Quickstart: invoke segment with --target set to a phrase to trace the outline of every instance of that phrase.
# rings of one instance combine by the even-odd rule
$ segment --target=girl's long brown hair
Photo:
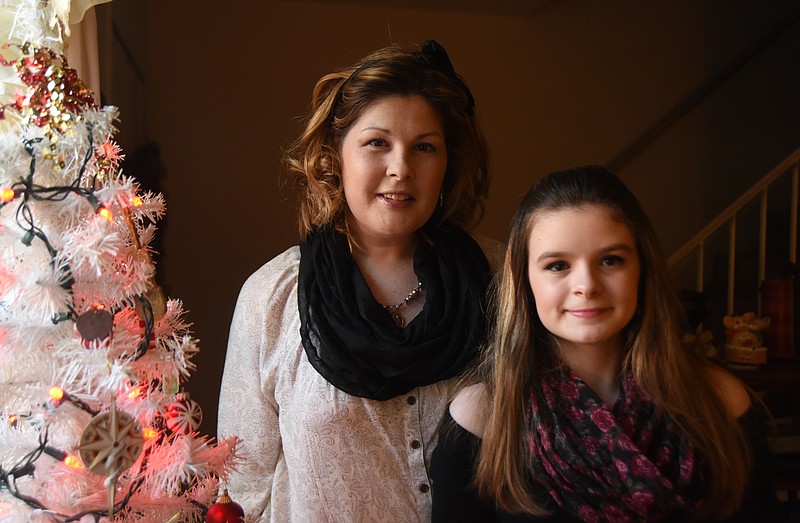
[[[488,389],[490,400],[488,418],[478,459],[475,484],[483,495],[496,501],[503,510],[543,514],[545,509],[531,496],[525,444],[525,410],[533,382],[555,359],[553,339],[540,322],[527,278],[529,236],[537,217],[544,212],[594,205],[606,206],[630,228],[635,239],[641,266],[637,312],[626,330],[623,369],[629,370],[645,395],[668,414],[707,460],[708,479],[702,512],[693,516],[699,519],[710,517],[724,518],[736,510],[744,492],[750,461],[748,447],[737,421],[730,415],[709,376],[710,362],[698,357],[684,346],[681,340],[686,328],[681,306],[651,224],[635,197],[616,176],[599,166],[588,166],[554,173],[544,178],[525,196],[513,220],[502,272],[496,281],[493,306],[495,327],[477,373]]]

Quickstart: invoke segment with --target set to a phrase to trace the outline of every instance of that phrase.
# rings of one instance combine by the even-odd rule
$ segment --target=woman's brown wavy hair
[[[448,156],[446,172],[441,192],[442,202],[427,224],[435,226],[447,223],[468,229],[479,222],[483,214],[483,200],[488,196],[489,180],[487,147],[475,116],[473,99],[463,79],[454,72],[445,51],[434,42],[429,41],[417,50],[411,51],[395,45],[375,51],[352,66],[323,76],[315,85],[304,130],[287,151],[284,158],[289,175],[293,177],[298,194],[299,232],[303,240],[316,229],[329,225],[347,235],[347,208],[342,185],[340,150],[342,140],[354,122],[377,100],[393,96],[421,96],[430,103],[442,120]],[[428,56],[431,48],[446,60],[444,68]]]

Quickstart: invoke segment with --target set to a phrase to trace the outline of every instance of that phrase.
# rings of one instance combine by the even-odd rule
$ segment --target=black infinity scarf
[[[386,400],[405,393],[414,388],[456,376],[471,362],[484,340],[486,328],[485,299],[490,277],[489,265],[480,247],[466,232],[458,229],[439,230],[430,236],[432,242],[418,248],[414,258],[414,269],[426,291],[426,301],[422,312],[402,329],[396,326],[388,313],[373,297],[351,254],[345,237],[329,228],[322,228],[299,246],[301,254],[298,283],[298,304],[301,323],[300,332],[304,348],[311,365],[330,383],[348,394],[379,400]]]

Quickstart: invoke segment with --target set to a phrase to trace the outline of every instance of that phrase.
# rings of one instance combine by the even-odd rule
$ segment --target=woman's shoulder
[[[489,404],[489,395],[485,385],[481,383],[477,383],[466,387],[460,390],[456,395],[452,401],[449,408],[450,415],[457,424],[472,434],[480,438],[483,436]]]
[[[299,246],[294,245],[274,257],[262,265],[251,274],[246,281],[245,286],[252,285],[263,282],[267,280],[281,279],[282,276],[296,276],[299,267],[300,255]]]
[[[300,256],[300,249],[298,245],[294,245],[289,247],[262,265],[256,272],[272,272],[290,269],[296,270],[299,264]]]
[[[297,275],[299,268],[300,252],[298,246],[292,246],[265,263],[248,276],[241,288],[239,295],[239,301],[259,301],[274,298],[278,295],[287,294],[296,288]]]
[[[716,365],[709,365],[707,368],[707,376],[711,381],[714,389],[717,393],[730,414],[735,418],[739,418],[749,409],[751,402],[750,394],[745,386],[741,381],[728,371]]]

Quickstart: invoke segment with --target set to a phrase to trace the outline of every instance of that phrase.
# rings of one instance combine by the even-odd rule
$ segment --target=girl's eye
[[[566,263],[564,262],[558,261],[560,262],[555,262],[548,264],[545,268],[545,270],[552,272],[560,272],[567,269],[568,267]]]
[[[609,256],[607,256],[602,259],[602,265],[607,266],[612,266],[621,264],[624,261],[622,257],[613,255]]]
[[[384,139],[380,138],[375,138],[368,141],[367,141],[366,145],[376,147],[382,146],[386,145],[386,141]]]

